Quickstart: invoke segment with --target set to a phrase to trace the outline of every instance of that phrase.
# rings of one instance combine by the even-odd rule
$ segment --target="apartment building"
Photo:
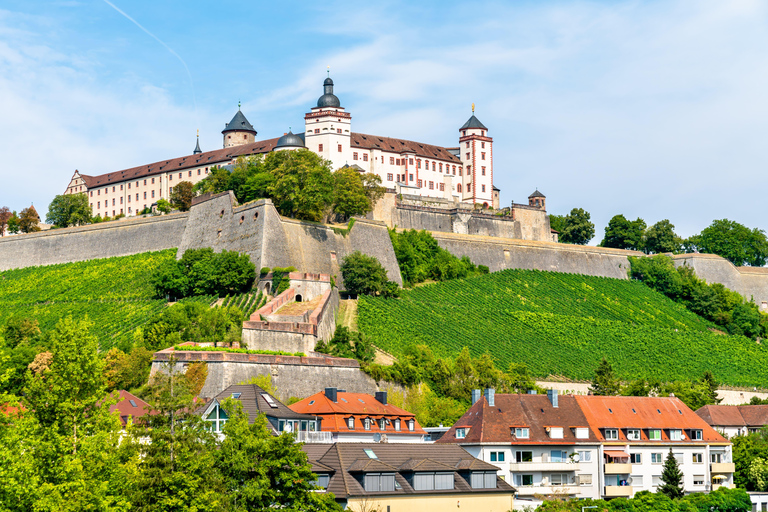
[[[715,405],[707,405],[697,410],[696,414],[718,431],[728,438],[740,435],[744,435],[760,431],[764,426],[768,425],[768,405],[747,405],[737,406]]]

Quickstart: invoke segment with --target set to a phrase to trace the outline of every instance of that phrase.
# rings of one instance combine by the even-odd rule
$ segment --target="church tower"
[[[459,181],[462,187],[460,196],[462,201],[489,206],[493,206],[493,156],[492,149],[493,139],[487,135],[487,129],[474,114],[474,103],[472,109],[472,115],[469,119],[460,129],[459,150],[464,172]]]
[[[222,132],[223,136],[223,147],[225,148],[247,144],[254,143],[257,132],[240,110],[240,103],[238,103],[238,111]]]
[[[334,82],[329,75],[323,82],[324,94],[317,100],[317,106],[312,108],[310,113],[305,114],[305,146],[323,158],[331,161],[333,170],[339,169],[351,160],[350,142],[351,138],[351,115],[340,106],[340,100],[333,93]]]

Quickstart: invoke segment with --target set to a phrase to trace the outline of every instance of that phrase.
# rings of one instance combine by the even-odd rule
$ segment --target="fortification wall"
[[[18,235],[0,238],[0,271],[16,268],[64,263],[135,254],[179,247],[187,224],[188,213],[177,213],[172,215],[142,218],[133,218],[79,227],[50,230],[42,232]]]
[[[709,283],[720,283],[728,288],[741,294],[748,300],[752,299],[764,309],[768,306],[768,268],[760,267],[737,267],[725,259],[715,255],[705,254],[682,254],[673,256],[676,266],[686,265],[693,268],[697,276]]]
[[[468,256],[473,263],[488,266],[491,271],[514,268],[542,270],[626,279],[629,266],[628,255],[642,255],[636,252],[587,246],[579,246],[539,241],[532,241],[461,235],[449,233],[432,233],[439,245],[458,257]]]
[[[183,351],[164,350],[155,354],[152,364],[151,374],[160,371],[167,371],[169,358],[172,351],[176,359],[176,370],[185,371],[188,365],[197,361],[206,361],[209,374],[199,396],[206,398],[213,397],[231,385],[242,383],[260,375],[270,375],[278,398],[285,403],[292,396],[305,398],[327,387],[337,387],[351,392],[373,394],[377,391],[393,388],[392,384],[386,382],[386,388],[380,386],[370,377],[361,371],[356,360],[328,357],[306,357],[244,354],[217,352]],[[402,391],[399,386],[394,386],[395,390]]]

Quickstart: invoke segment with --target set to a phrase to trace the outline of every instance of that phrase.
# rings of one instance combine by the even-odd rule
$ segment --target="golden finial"
[[[197,136],[199,139],[199,129],[197,129]]]
[[[473,102],[472,104],[472,113],[474,114],[475,109],[475,105]]]
[[[330,66],[327,66],[327,76],[330,77]]]

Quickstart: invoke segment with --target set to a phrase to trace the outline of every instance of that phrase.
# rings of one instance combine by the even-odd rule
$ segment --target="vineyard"
[[[768,348],[745,337],[724,335],[712,332],[713,325],[639,282],[541,271],[507,270],[485,276],[434,284],[403,291],[400,300],[361,296],[358,305],[358,327],[380,348],[397,356],[413,344],[427,344],[438,356],[455,355],[466,345],[475,357],[488,352],[502,369],[512,362],[525,363],[535,376],[560,375],[575,379],[590,379],[601,357],[607,357],[621,379],[656,378],[665,381],[696,378],[709,369],[726,385],[768,386]]]
[[[39,323],[40,330],[46,331],[54,327],[60,318],[70,315],[78,318],[86,316],[94,323],[93,332],[99,337],[102,348],[108,348],[121,341],[130,339],[134,330],[145,323],[166,306],[166,301],[155,299],[150,277],[154,269],[164,262],[175,258],[175,249],[129,256],[39,267],[34,267],[0,272],[0,329],[10,317],[35,318]],[[202,297],[195,300],[212,301],[211,297]]]

